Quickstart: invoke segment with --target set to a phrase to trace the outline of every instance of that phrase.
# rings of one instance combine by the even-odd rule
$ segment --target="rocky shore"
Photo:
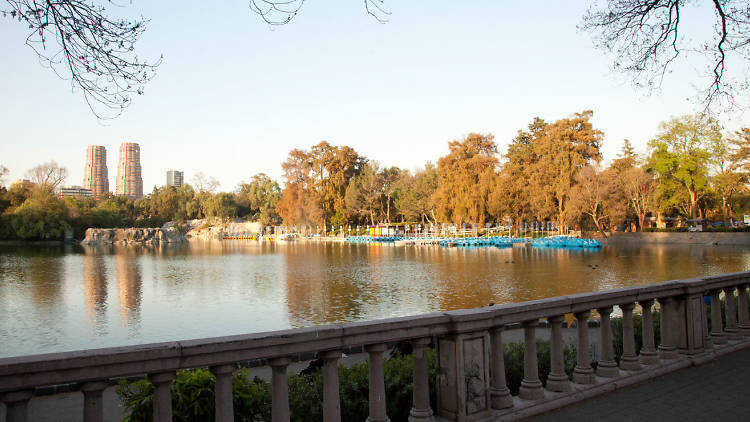
[[[85,234],[85,238],[81,241],[81,245],[134,244],[167,244],[206,240],[220,240],[224,237],[231,236],[256,236],[262,233],[263,227],[260,223],[254,222],[233,221],[223,222],[212,225],[203,220],[190,220],[179,226],[171,222],[160,228],[88,228]]]

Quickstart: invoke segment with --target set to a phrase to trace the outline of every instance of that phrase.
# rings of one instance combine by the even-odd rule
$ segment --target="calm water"
[[[0,356],[7,356],[246,333],[327,323],[373,319],[471,307],[519,301],[733,271],[750,269],[750,248],[689,246],[606,247],[599,251],[522,248],[486,248],[474,249],[304,242],[271,244],[246,241],[230,241],[159,248],[128,247],[100,248],[29,246],[0,246]]]

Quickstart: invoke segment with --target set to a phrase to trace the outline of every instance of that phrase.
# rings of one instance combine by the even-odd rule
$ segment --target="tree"
[[[215,217],[220,219],[224,219],[236,216],[237,210],[237,206],[235,196],[230,193],[222,192],[208,198],[202,205],[204,214],[206,218],[211,218]]]
[[[354,178],[347,188],[346,193],[346,203],[347,207],[353,215],[365,218],[369,217],[369,223],[374,226],[376,218],[379,219],[382,212],[383,198],[383,180],[378,163],[370,161],[366,164],[359,175]]]
[[[653,208],[653,201],[656,185],[653,175],[641,168],[634,166],[621,173],[618,178],[619,185],[638,219],[638,231],[642,231],[645,223],[645,217],[649,210]]]
[[[650,155],[649,160],[649,167],[657,175],[663,193],[670,192],[674,195],[679,193],[678,188],[683,188],[688,195],[689,215],[694,220],[697,216],[697,207],[700,196],[708,184],[708,167],[710,156],[710,149],[721,137],[721,130],[717,121],[704,115],[698,114],[676,118],[661,124],[661,132],[649,142]]]
[[[51,192],[64,182],[67,176],[67,169],[58,165],[55,161],[50,161],[50,162],[39,165],[27,171],[26,176],[41,189],[48,192]]]
[[[9,173],[9,169],[6,167],[2,165],[0,165],[0,187],[4,187],[5,186],[6,178]]]
[[[495,172],[498,165],[497,152],[497,146],[493,140],[494,136],[490,134],[486,135],[471,133],[464,139],[449,142],[450,153],[438,160],[438,186],[433,197],[439,216],[444,220],[460,224],[465,222],[483,225],[487,216],[487,207],[489,194],[495,182]]]
[[[304,4],[304,0],[250,0],[250,6],[251,10],[259,15],[268,25],[283,25],[289,23],[299,12]],[[385,7],[384,0],[363,0],[366,12],[380,23],[387,23],[387,16],[391,14]]]
[[[253,176],[250,183],[241,183],[238,187],[236,196],[238,205],[246,209],[249,217],[266,225],[275,225],[281,223],[281,218],[276,211],[276,207],[281,197],[281,191],[278,183],[262,172]]]
[[[746,190],[746,185],[750,179],[750,174],[746,171],[748,155],[750,150],[747,137],[748,133],[744,128],[728,139],[721,137],[714,137],[710,150],[710,161],[713,165],[714,173],[710,183],[721,201],[721,213],[724,222],[732,217],[732,204],[737,194]]]
[[[110,17],[106,8],[91,1],[79,0],[47,1],[29,0],[7,0],[11,10],[4,10],[2,14],[28,26],[29,32],[26,42],[35,52],[43,64],[51,68],[59,77],[70,80],[74,89],[80,89],[91,111],[99,118],[117,117],[131,103],[131,94],[142,94],[145,83],[152,79],[162,58],[150,63],[139,59],[135,51],[135,44],[146,29],[148,21],[143,19],[123,19]]]
[[[602,172],[597,166],[589,165],[580,170],[577,176],[577,184],[573,190],[571,197],[571,203],[569,207],[569,213],[580,213],[590,218],[599,232],[605,237],[608,237],[602,227],[604,221],[610,218],[613,212],[617,212],[621,208],[611,202],[615,197],[612,193],[615,181]]]
[[[382,183],[382,188],[384,196],[385,210],[385,221],[390,224],[391,222],[391,205],[393,201],[393,197],[398,187],[397,183],[401,176],[401,170],[397,167],[391,167],[389,168],[383,168],[380,172],[380,179]]]
[[[403,218],[407,221],[416,221],[421,220],[423,224],[427,221],[437,224],[434,205],[431,199],[437,189],[438,183],[437,171],[433,163],[428,162],[423,169],[416,171],[413,175],[408,172],[403,172],[400,179],[397,183],[397,194],[394,201],[394,205]]]
[[[11,219],[11,225],[16,235],[22,239],[37,239],[42,240],[55,239],[59,239],[63,237],[65,230],[70,228],[67,217],[67,211],[64,202],[50,193],[44,193],[28,199],[19,207],[14,212]]]
[[[744,0],[715,0],[711,2],[676,0],[610,0],[595,2],[584,16],[580,28],[593,34],[596,47],[614,55],[613,69],[632,76],[633,84],[650,92],[659,88],[678,56],[697,56],[706,63],[706,76],[708,81],[698,94],[701,102],[707,110],[726,101],[729,106],[734,106],[735,93],[746,92],[748,83],[747,72],[747,61],[750,56],[750,9]],[[691,22],[686,19],[698,17],[684,12],[685,7],[709,5],[713,17],[713,25],[709,31],[707,24],[699,21]],[[728,64],[736,65],[739,71],[730,74]],[[690,33],[691,28],[697,28],[704,32]]]
[[[202,193],[205,192],[211,193],[215,193],[216,189],[221,185],[215,178],[207,176],[202,172],[198,172],[192,177],[191,182],[192,186]]]

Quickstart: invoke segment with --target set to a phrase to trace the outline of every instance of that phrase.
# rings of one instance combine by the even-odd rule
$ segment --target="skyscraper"
[[[124,196],[133,199],[137,199],[143,197],[143,183],[141,174],[140,155],[140,146],[136,143],[122,143],[120,147],[116,185],[116,194]]]
[[[106,150],[104,146],[91,145],[87,147],[86,154],[86,161],[85,165],[83,187],[90,190],[93,196],[99,196],[109,192],[108,170],[106,160]]]
[[[176,170],[171,170],[167,172],[167,186],[172,186],[178,189],[183,185],[184,181],[184,172]]]

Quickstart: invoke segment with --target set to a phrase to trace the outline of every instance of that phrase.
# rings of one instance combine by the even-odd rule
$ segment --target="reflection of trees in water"
[[[141,269],[138,260],[138,253],[135,249],[129,248],[118,249],[114,256],[117,275],[119,309],[122,325],[133,326],[139,325],[140,321],[140,309],[142,294],[142,280]]]
[[[64,261],[62,247],[40,247],[39,251],[33,251],[23,248],[22,253],[26,258],[28,263],[24,269],[22,278],[26,284],[30,287],[31,299],[38,308],[45,308],[54,309],[59,307],[62,294],[64,271],[63,265]]]
[[[91,324],[95,326],[98,332],[103,330],[106,325],[107,291],[107,270],[104,264],[104,258],[89,248],[82,257],[83,278],[84,286],[84,295],[87,317]]]

